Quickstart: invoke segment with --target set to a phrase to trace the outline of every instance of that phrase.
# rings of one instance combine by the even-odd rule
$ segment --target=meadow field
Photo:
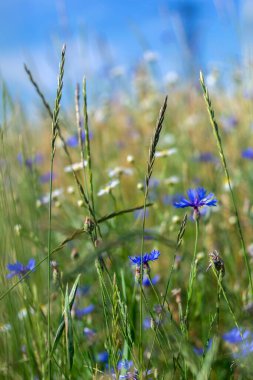
[[[195,82],[190,84],[174,75],[158,84],[153,75],[153,63],[140,62],[130,79],[132,91],[119,90],[111,96],[105,93],[104,100],[91,105],[85,89],[93,85],[82,78],[73,95],[72,106],[60,106],[64,90],[64,67],[67,50],[61,52],[58,81],[55,85],[55,102],[51,104],[33,73],[26,66],[27,80],[34,89],[34,97],[42,104],[34,126],[31,116],[10,95],[7,82],[2,84],[0,128],[1,212],[1,252],[0,379],[30,379],[253,379],[253,292],[252,271],[253,249],[252,231],[253,213],[252,201],[253,177],[253,121],[252,94],[245,93],[242,78],[238,74],[231,78],[229,86],[224,86],[217,72],[196,75]]]

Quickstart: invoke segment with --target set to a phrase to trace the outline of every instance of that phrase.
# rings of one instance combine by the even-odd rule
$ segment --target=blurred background
[[[250,91],[250,72],[252,52],[253,26],[253,0],[128,0],[124,1],[110,0],[99,1],[75,0],[10,0],[0,2],[0,77],[7,85],[12,95],[31,107],[34,101],[34,92],[23,69],[23,62],[28,65],[49,97],[54,98],[60,53],[63,43],[67,43],[67,54],[64,103],[72,98],[75,85],[85,75],[88,81],[88,88],[91,102],[97,102],[100,98],[119,90],[130,91],[132,75],[143,61],[152,66],[153,76],[159,83],[181,81],[197,81],[200,68],[204,71],[211,87],[217,73],[220,73],[224,83],[229,86],[231,75],[240,75],[243,71],[246,85],[245,91]]]

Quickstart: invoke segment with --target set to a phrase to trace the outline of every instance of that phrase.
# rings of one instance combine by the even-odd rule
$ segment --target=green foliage
[[[249,109],[251,105],[237,90],[230,97],[221,89],[209,92],[201,74],[201,82],[208,113],[197,90],[183,86],[167,87],[168,97],[160,95],[148,67],[143,66],[133,81],[133,94],[124,94],[123,100],[112,98],[101,104],[87,106],[86,80],[83,81],[82,96],[76,86],[75,110],[61,107],[65,54],[65,47],[62,52],[55,106],[51,105],[31,71],[25,66],[26,73],[44,107],[35,127],[8,94],[8,85],[1,86],[2,100],[0,171],[0,201],[1,255],[0,378],[9,379],[39,378],[66,379],[107,379],[124,377],[141,379],[251,379],[253,375],[251,347],[252,343],[252,291],[251,287],[253,206],[252,195],[253,178],[250,161],[242,160],[241,150],[247,148],[251,138]],[[173,207],[173,197],[195,187],[197,183],[214,193],[219,205],[202,214],[197,222],[193,220],[191,209],[180,210]],[[142,257],[156,249],[161,253],[159,259],[133,266],[127,256]],[[237,126],[227,132],[223,125],[223,118],[234,112],[238,120]],[[12,267],[5,267],[17,261],[24,265],[13,278],[6,278]],[[237,327],[236,343],[225,341],[224,334]],[[51,184],[41,182],[41,175],[50,171]],[[25,267],[30,258],[36,258],[36,266],[30,270]],[[71,146],[68,139],[74,136],[78,141],[78,146]],[[43,154],[44,162],[36,161],[36,152]],[[245,337],[245,330],[249,331],[243,347],[239,340]],[[210,159],[200,159],[208,151]],[[214,140],[209,125],[210,121],[215,135]],[[217,252],[219,262],[210,253]],[[221,161],[217,159],[216,141]],[[16,156],[20,151],[19,162]]]

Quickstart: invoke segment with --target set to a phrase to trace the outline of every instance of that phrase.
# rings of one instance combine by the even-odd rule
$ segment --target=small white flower
[[[133,174],[133,170],[131,168],[117,167],[116,168],[109,170],[108,174],[110,178],[117,176],[119,176],[123,174],[127,175],[131,175]]]
[[[22,227],[20,224],[18,224],[14,226],[14,230],[17,236],[20,236],[20,234]]]
[[[87,165],[87,161],[85,160],[82,162],[74,163],[74,164],[66,166],[64,169],[64,172],[68,173],[72,173],[70,172],[75,171],[82,170],[84,166],[85,168]]]
[[[27,310],[24,308],[22,309],[18,312],[18,317],[20,320],[24,319],[27,315]]]
[[[67,192],[68,194],[72,194],[76,191],[75,190],[73,186],[68,186],[67,188]]]
[[[26,316],[27,318],[27,309],[24,308],[22,309],[18,312],[18,318],[21,320],[25,318]],[[30,309],[30,313],[33,314],[34,314],[34,311],[31,307]]]
[[[99,196],[101,196],[105,194],[109,194],[109,192],[110,192],[112,188],[116,187],[120,182],[118,179],[114,179],[116,180],[113,180],[107,185],[103,188],[99,190],[100,191],[96,194]]]
[[[167,157],[172,155],[176,153],[177,152],[177,148],[169,148],[171,149],[161,150],[163,151],[158,151],[155,153],[155,157],[158,158],[163,157]]]
[[[130,163],[134,163],[134,156],[132,155],[128,155],[127,158],[127,162]]]
[[[165,179],[164,182],[165,184],[170,185],[174,185],[180,182],[180,178],[177,176],[172,176],[170,177]]]
[[[7,323],[8,324],[1,325],[0,328],[0,332],[7,332],[11,330],[12,328],[11,324]]]
[[[103,123],[105,121],[106,117],[106,113],[104,109],[102,108],[98,108],[100,109],[95,110],[93,117],[94,117],[95,122],[99,123]]]
[[[39,206],[47,204],[50,202],[50,193],[47,193],[47,194],[43,196],[38,200],[36,202],[37,207],[41,207]],[[57,199],[59,196],[63,194],[63,189],[61,188],[57,189],[55,189],[52,193],[52,200],[55,199]]]
[[[81,199],[77,201],[77,205],[78,207],[82,207],[84,205],[84,201]]]

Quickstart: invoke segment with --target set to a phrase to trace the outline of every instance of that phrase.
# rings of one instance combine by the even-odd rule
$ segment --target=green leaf
[[[73,330],[72,320],[70,306],[70,302],[68,292],[68,285],[67,283],[65,298],[64,316],[65,326],[66,339],[67,353],[67,357],[69,366],[69,370],[71,370],[73,364],[74,352]]]
[[[63,332],[65,325],[65,321],[64,317],[65,313],[65,308],[64,311],[61,317],[59,325],[55,336],[51,353],[51,357],[52,356],[59,342],[61,336]],[[74,284],[68,297],[69,306],[69,310],[71,311],[75,298],[79,280],[81,275],[79,274],[76,279]]]

